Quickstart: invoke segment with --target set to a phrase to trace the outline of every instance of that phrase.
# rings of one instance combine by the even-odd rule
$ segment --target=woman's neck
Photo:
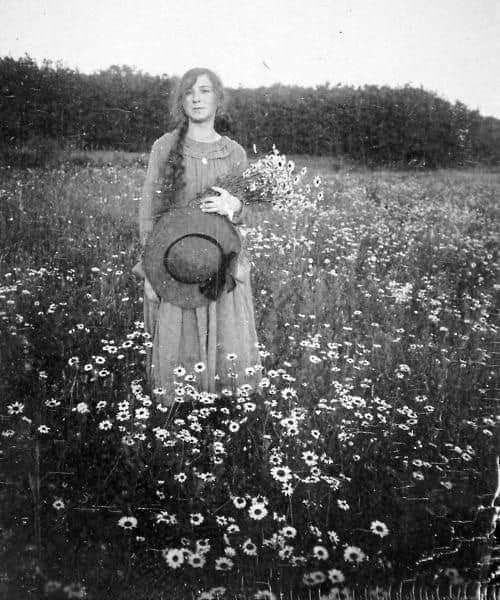
[[[212,123],[195,123],[190,121],[187,129],[186,136],[191,139],[196,141],[207,142],[217,141],[221,137],[215,130]]]

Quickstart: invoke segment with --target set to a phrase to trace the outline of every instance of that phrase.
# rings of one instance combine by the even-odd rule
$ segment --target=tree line
[[[226,111],[215,123],[218,131],[232,136],[248,149],[255,147],[266,153],[274,143],[280,151],[287,153],[345,157],[369,166],[402,166],[413,165],[431,167],[466,166],[480,163],[500,165],[500,120],[484,116],[460,102],[452,103],[423,88],[366,85],[358,88],[327,82],[314,88],[278,84],[268,87],[228,89],[229,99]],[[9,57],[0,58],[0,140],[4,149],[50,141],[60,146],[81,149],[115,149],[147,152],[155,139],[173,127],[168,110],[170,97],[178,81],[177,76],[159,75],[155,76],[124,66],[115,65],[93,74],[85,74],[45,60],[40,66],[28,56],[17,59]]]

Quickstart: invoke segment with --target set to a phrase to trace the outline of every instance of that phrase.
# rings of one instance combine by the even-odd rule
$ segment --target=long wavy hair
[[[183,146],[189,123],[189,120],[184,111],[183,104],[184,99],[187,92],[193,86],[200,75],[207,75],[212,84],[218,100],[217,115],[221,114],[225,111],[226,97],[224,87],[221,80],[217,74],[208,68],[199,67],[188,70],[179,81],[173,94],[170,108],[170,112],[175,125],[176,138],[168,159],[169,167],[167,171],[164,183],[164,192],[169,200],[173,199],[173,196],[179,193],[185,186],[184,174],[185,170],[184,157],[182,152]]]

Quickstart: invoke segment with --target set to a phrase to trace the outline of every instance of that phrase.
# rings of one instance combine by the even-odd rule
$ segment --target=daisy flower
[[[132,516],[124,516],[119,519],[118,524],[121,527],[125,529],[132,529],[136,527],[138,522],[136,518]]]
[[[7,406],[8,412],[10,415],[19,414],[24,411],[24,404],[20,402],[17,401]]]
[[[332,544],[337,544],[339,541],[339,537],[337,533],[335,531],[331,530],[327,532],[327,534]]]
[[[247,503],[246,499],[242,497],[236,496],[232,498],[233,503],[236,508],[241,509],[245,507]]]
[[[293,553],[294,547],[286,544],[278,551],[278,555],[282,560],[286,560],[291,557]]]
[[[163,511],[155,515],[156,523],[164,523],[168,524],[173,525],[177,523],[177,518],[174,514],[170,514],[166,511]]]
[[[193,567],[194,568],[203,568],[206,562],[206,558],[201,554],[191,552],[189,556],[187,561],[189,565]]]
[[[194,369],[195,372],[200,373],[204,371],[205,371],[206,367],[204,363],[203,362],[199,362],[195,364],[193,369]]]
[[[361,563],[365,558],[365,554],[359,547],[347,545],[344,551],[344,557],[345,561],[353,563]]]
[[[208,538],[204,538],[206,539],[197,540],[196,545],[196,552],[199,553],[203,555],[209,552],[211,548],[210,542]]]
[[[280,534],[285,537],[288,538],[293,538],[296,536],[297,532],[296,528],[292,526],[285,526],[280,530]]]
[[[252,542],[250,538],[248,538],[241,546],[244,553],[250,556],[256,556],[257,554],[257,546]]]
[[[204,520],[203,514],[199,513],[195,513],[190,515],[190,522],[193,526],[197,526],[202,524]]]
[[[228,557],[218,557],[215,561],[215,570],[222,571],[228,571],[232,569],[234,565],[234,562]]]
[[[309,466],[313,466],[317,464],[318,460],[318,455],[315,453],[311,451],[304,451],[302,454],[302,458],[305,463]]]
[[[51,408],[54,408],[60,405],[61,403],[60,401],[53,398],[45,400],[45,405]]]
[[[389,530],[385,523],[384,523],[380,521],[376,520],[371,523],[370,528],[373,533],[381,537],[385,537],[389,532]]]
[[[318,545],[313,547],[313,555],[316,559],[320,560],[324,560],[328,559],[329,555],[328,550],[323,546]]]
[[[283,483],[285,483],[292,478],[292,473],[289,467],[281,465],[271,468],[270,472],[274,479]]]
[[[135,410],[135,418],[138,419],[145,419],[149,418],[150,413],[148,409],[144,407],[141,407]]]
[[[326,578],[325,574],[321,571],[316,571],[312,572],[303,574],[303,583],[307,586],[312,586],[319,585],[325,582]]]
[[[328,577],[332,583],[341,583],[345,581],[345,577],[341,571],[337,569],[330,569],[328,572]]]
[[[338,505],[340,509],[345,510],[349,510],[350,506],[349,505],[346,501],[342,499],[338,499],[337,502]]]
[[[293,399],[291,398],[297,397],[297,393],[295,389],[290,387],[289,387],[282,389],[281,394],[282,398],[286,400],[289,399]]]
[[[264,518],[268,513],[268,511],[264,504],[258,504],[256,503],[251,506],[248,511],[251,518],[255,520],[260,520]]]
[[[169,567],[175,569],[179,567],[183,564],[184,560],[184,552],[179,549],[170,549],[166,548],[162,550],[162,555]]]

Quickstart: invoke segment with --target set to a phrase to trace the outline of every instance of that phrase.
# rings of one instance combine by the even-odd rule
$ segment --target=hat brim
[[[143,259],[144,270],[147,278],[155,291],[163,300],[183,308],[196,308],[212,302],[200,290],[200,283],[188,284],[179,282],[170,275],[164,265],[164,256],[167,249],[174,241],[184,235],[196,233],[207,235],[216,239],[223,249],[224,254],[239,253],[241,246],[240,237],[235,227],[230,223],[226,217],[212,213],[205,213],[198,207],[187,207],[172,210],[162,215],[155,225],[146,244]],[[223,292],[227,291],[228,281]]]

